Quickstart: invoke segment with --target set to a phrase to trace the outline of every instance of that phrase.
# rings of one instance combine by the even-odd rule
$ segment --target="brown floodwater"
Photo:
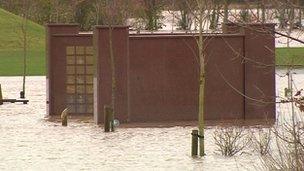
[[[148,127],[137,128],[125,126],[118,127],[114,133],[104,133],[102,128],[94,124],[92,118],[87,117],[70,119],[68,127],[62,127],[59,119],[47,119],[45,115],[46,111],[45,98],[46,94],[45,85],[45,77],[27,77],[26,95],[30,102],[28,105],[18,104],[5,104],[0,107],[0,170],[183,170],[261,170],[261,160],[258,154],[250,147],[246,148],[243,152],[233,157],[224,157],[216,153],[216,148],[213,138],[214,126],[208,126],[206,130],[206,157],[193,159],[190,155],[191,136],[190,133],[194,126]],[[9,98],[17,98],[22,85],[22,77],[0,77],[4,97]],[[303,88],[304,76],[304,70],[297,70],[295,77],[297,88]],[[287,78],[277,76],[277,94],[279,95],[286,86]],[[282,114],[289,110],[289,106],[280,104],[278,107],[279,120],[286,120],[287,116]],[[279,75],[283,75],[285,71],[279,70]]]

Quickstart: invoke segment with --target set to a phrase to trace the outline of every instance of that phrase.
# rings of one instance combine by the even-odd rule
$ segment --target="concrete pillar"
[[[245,105],[245,119],[268,119],[270,120],[275,119],[276,114],[275,105],[275,42],[275,38],[273,30],[275,29],[275,24],[239,24],[229,23],[223,25],[223,32],[229,34],[238,33],[244,35],[244,53],[245,69],[244,86],[245,88],[244,93],[247,97],[244,97]]]
[[[275,119],[276,114],[275,105],[275,42],[275,38],[273,30],[275,29],[275,24],[252,24],[244,29],[245,37],[245,92],[246,96],[254,99],[245,98],[245,119],[267,119],[271,120]]]
[[[46,92],[47,111],[47,115],[53,115],[57,114],[59,115],[60,113],[55,112],[54,99],[54,93],[56,86],[55,87],[56,77],[53,73],[57,70],[58,64],[55,62],[57,61],[56,57],[56,50],[58,49],[54,48],[54,47],[56,43],[54,40],[54,35],[65,34],[78,34],[79,30],[79,26],[76,24],[49,24],[47,25],[46,26],[46,64],[47,68],[46,75],[46,88],[47,94]],[[57,77],[59,76],[58,74]]]
[[[96,72],[94,78],[94,119],[96,124],[103,123],[104,117],[104,109],[103,111],[105,105],[111,106],[112,89],[111,86],[112,85],[110,51],[110,40],[109,33],[110,30],[108,26],[96,26],[94,32],[93,36],[96,61]],[[128,120],[128,116],[127,103],[128,99],[127,92],[127,80],[128,76],[127,73],[128,69],[129,45],[129,28],[124,26],[112,26],[112,37],[113,51],[115,60],[116,76],[116,91],[115,98],[114,117],[118,119],[123,122]]]

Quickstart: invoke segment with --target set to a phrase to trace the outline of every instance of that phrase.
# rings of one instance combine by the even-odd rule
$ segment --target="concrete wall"
[[[48,32],[47,41],[47,115],[60,115],[63,110],[67,107],[66,104],[66,46],[92,46],[92,36],[83,34],[79,36],[78,31],[79,30],[78,25],[70,24],[72,25],[49,24],[51,25],[47,25],[47,34]]]
[[[54,84],[54,76],[53,72],[55,71],[56,61],[51,59],[56,58],[56,52],[54,49],[54,45],[55,47],[56,43],[53,39],[53,35],[58,34],[74,34],[78,33],[78,26],[73,24],[69,25],[63,24],[48,24],[46,27],[46,35],[47,33],[46,40],[46,64],[47,68],[46,75],[47,81],[46,86],[47,94],[46,92],[47,114],[50,115],[54,115],[55,106],[54,105],[55,99],[54,94],[56,90],[55,91],[56,88]],[[61,70],[63,69],[62,67]]]
[[[242,56],[244,55],[244,37],[240,35],[220,35],[216,36],[209,36],[205,43],[206,59],[206,72],[205,103],[205,119],[216,120],[227,120],[244,119],[245,115],[244,106],[244,96],[240,93],[244,93],[244,65]]]
[[[115,60],[116,90],[115,97],[115,117],[123,122],[148,122],[197,120],[198,116],[198,61],[196,35],[180,34],[159,34],[153,35],[149,34],[129,35],[128,27],[113,27],[112,34],[113,53]],[[206,58],[205,119],[209,120],[254,119],[275,119],[275,71],[274,36],[269,30],[274,29],[274,25],[268,24],[263,26],[257,25],[238,26],[229,24],[224,27],[224,31],[229,34],[204,35],[204,51]],[[47,44],[48,68],[49,90],[48,95],[49,107],[48,111],[50,115],[59,114],[66,106],[64,101],[65,97],[65,61],[62,56],[65,52],[65,47],[69,45],[94,45],[96,59],[95,64],[94,93],[94,115],[96,123],[103,123],[103,105],[111,106],[112,102],[112,77],[110,61],[110,36],[108,27],[97,26],[93,34],[85,35],[78,34],[78,27],[74,25],[49,25]]]
[[[276,99],[275,90],[275,41],[274,34],[270,31],[274,29],[274,25],[266,25],[261,27],[260,25],[251,25],[251,29],[247,28],[245,30],[246,37],[245,38],[245,54],[246,58],[245,67],[246,78],[245,79],[245,93],[249,98],[245,98],[246,119],[275,119],[275,97]]]
[[[197,88],[198,79],[197,81],[198,72],[197,68],[195,38],[191,36],[179,36],[159,35],[151,36],[138,36],[130,37],[129,85],[130,114],[130,120],[136,122],[158,121],[167,120],[196,120],[197,116],[193,114],[196,113],[198,86]]]
[[[247,97],[245,99],[245,108],[246,114],[245,119],[271,119],[275,118],[275,75],[275,36],[273,31],[275,26],[274,24],[263,24],[265,25],[255,24],[240,25],[232,24],[226,24],[224,28],[226,33],[245,33],[245,56],[244,60],[245,64],[245,93]]]
[[[169,121],[192,120],[197,120],[198,112],[198,61],[196,37],[192,36],[174,35],[176,36],[166,35],[135,36],[130,37],[130,74],[129,79],[130,121],[136,122],[155,121]],[[232,36],[223,36],[212,35],[204,37],[204,41],[206,57],[206,101],[205,116],[206,119],[244,119],[244,101],[242,96],[236,93],[226,84],[220,76],[219,72],[239,91],[243,92],[243,68],[242,59],[237,57],[233,49],[243,56],[243,36],[236,35]]]

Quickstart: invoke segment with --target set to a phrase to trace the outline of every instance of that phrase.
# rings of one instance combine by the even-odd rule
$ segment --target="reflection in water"
[[[51,170],[123,170],[128,169],[143,170],[147,169],[166,170],[233,170],[242,169],[254,170],[259,167],[260,159],[251,149],[245,149],[249,152],[230,158],[223,157],[214,153],[215,149],[213,142],[212,132],[214,131],[213,127],[209,127],[206,131],[206,150],[207,156],[202,159],[192,159],[190,156],[190,133],[193,127],[147,128],[118,128],[116,132],[105,134],[102,129],[94,124],[91,118],[74,119],[70,120],[68,127],[61,127],[60,121],[55,119],[51,121],[44,118],[45,114],[45,77],[29,77],[28,79],[26,96],[30,101],[29,105],[15,104],[7,104],[0,106],[0,170],[40,170],[44,169]],[[22,77],[0,77],[0,82],[2,85],[4,97],[11,98],[16,98],[21,88]],[[303,70],[298,70],[295,77],[297,88],[303,88],[304,74]],[[277,76],[277,91],[280,95],[287,84],[286,78]],[[278,105],[278,113],[282,117],[284,112],[288,111],[288,106]],[[277,72],[282,76],[284,72],[281,70]]]

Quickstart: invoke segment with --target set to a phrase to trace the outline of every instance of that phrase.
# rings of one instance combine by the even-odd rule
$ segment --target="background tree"
[[[220,9],[221,11],[221,5],[220,0],[213,0],[211,1],[212,3],[212,11],[210,19],[210,24],[209,28],[212,30],[214,30],[218,28],[218,25],[221,12]]]
[[[93,5],[91,1],[87,1],[88,0],[84,1],[79,1],[74,3],[76,3],[74,8],[75,12],[74,13],[74,17],[75,23],[79,23],[80,25],[81,30],[91,30],[93,25],[95,25],[95,24],[91,18],[90,12],[93,11]]]
[[[177,1],[176,3],[176,7],[180,14],[180,17],[178,21],[178,29],[183,30],[190,30],[193,21],[190,9],[194,9],[193,8],[194,3],[193,2],[185,1]]]
[[[142,0],[141,3],[141,9],[138,10],[142,11],[139,13],[143,16],[140,16],[144,19],[145,23],[145,29],[147,30],[151,30],[151,31],[160,29],[161,27],[162,29],[163,24],[161,20],[163,19],[162,11],[164,10],[164,5],[163,0]]]

